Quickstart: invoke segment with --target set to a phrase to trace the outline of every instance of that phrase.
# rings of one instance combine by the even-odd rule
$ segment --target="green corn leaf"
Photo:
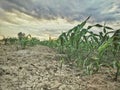
[[[93,36],[93,37],[96,43],[97,42],[99,45],[99,41],[97,37]]]
[[[74,42],[74,39],[75,33],[71,33],[70,40],[71,45],[73,46]]]
[[[68,39],[66,33],[63,33],[59,36],[58,41],[59,39],[62,46],[63,46],[66,41],[68,41]]]
[[[63,38],[64,41],[67,41],[68,39],[66,33],[62,33],[59,37],[59,38]]]
[[[104,34],[105,33],[107,32],[105,26],[103,29]]]
[[[88,41],[88,37],[87,36],[83,36],[83,38],[87,44]]]
[[[81,34],[81,36],[84,36],[88,31],[88,29],[82,29]]]
[[[112,44],[113,39],[111,37],[108,41],[101,45],[98,49],[99,54],[102,55],[103,53],[106,49],[107,48],[111,45],[109,44]]]
[[[99,36],[102,37],[103,37],[103,32],[99,32]]]
[[[83,28],[90,17],[90,15],[86,20],[79,25],[79,28],[82,29]]]
[[[69,35],[74,32],[77,28],[77,26],[71,29],[67,32],[67,36],[71,36]]]
[[[92,26],[88,26],[87,29],[90,29],[94,27],[100,27],[98,28],[102,27],[103,27],[103,26],[99,24],[96,24]]]
[[[76,32],[82,29],[85,25],[87,21],[90,17],[90,15],[85,21],[80,24],[76,26],[72,29],[71,29],[68,31],[67,36],[69,36],[71,32]]]
[[[93,26],[99,27],[103,27],[103,25],[97,24]]]
[[[100,28],[104,27],[104,29],[106,29],[115,30],[112,28],[107,26],[99,25],[101,24],[97,24],[95,25],[86,27],[88,28],[86,29],[91,29],[92,27],[96,27]]]
[[[113,28],[106,26],[104,27],[107,29],[113,30]]]
[[[112,37],[117,36],[119,36],[120,38],[120,29],[119,29],[115,31]]]
[[[87,29],[90,29],[94,26],[88,26]]]

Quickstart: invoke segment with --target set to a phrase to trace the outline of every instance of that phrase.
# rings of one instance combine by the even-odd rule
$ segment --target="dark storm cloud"
[[[119,0],[0,0],[0,8],[1,8],[6,11],[13,11],[11,10],[15,9],[26,14],[28,14],[37,18],[54,19],[59,18],[63,18],[71,21],[74,20],[80,20],[86,18],[86,17],[91,15],[95,20],[95,21],[99,22],[104,21],[113,21],[120,20],[120,4]]]

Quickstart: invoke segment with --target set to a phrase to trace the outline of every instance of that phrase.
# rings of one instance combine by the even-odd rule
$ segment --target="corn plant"
[[[63,50],[68,48],[69,46],[69,49],[75,48],[77,50],[79,47],[80,42],[82,42],[82,37],[85,36],[86,32],[87,34],[87,29],[82,28],[85,26],[85,25],[87,21],[90,17],[89,16],[86,20],[72,29],[71,29],[67,32],[62,33],[59,37],[58,40],[60,43],[62,51]]]
[[[17,38],[13,37],[9,37],[5,38],[5,36],[2,40],[4,43],[4,45],[9,44],[16,44],[18,40]]]
[[[119,71],[120,71],[120,61],[119,61],[119,58],[120,56],[119,56],[119,53],[120,53],[120,29],[116,30],[115,32],[111,38],[109,38],[109,40],[105,42],[98,48],[99,53],[101,59],[102,56],[104,56],[104,53],[107,53],[105,52],[108,49],[112,48],[111,52],[112,52],[114,57],[113,57],[114,59],[113,59],[113,65],[114,65],[114,67],[116,67],[115,80],[117,81],[118,75],[119,75]],[[117,55],[118,55],[118,56]],[[118,57],[118,58],[117,58]]]
[[[117,70],[116,70],[116,73],[115,73],[115,80],[117,81],[118,78],[118,76],[120,72],[120,29],[116,30],[112,37],[113,38],[113,41],[112,44],[113,44],[113,47],[114,49],[113,48],[114,60],[116,62],[115,65]],[[118,53],[118,56],[117,56]],[[118,57],[118,58],[117,58]]]
[[[23,50],[24,49],[25,49],[27,45],[28,41],[29,40],[25,37],[24,37],[20,40],[20,44]]]
[[[40,40],[39,40],[36,38],[31,37],[31,35],[29,33],[26,37],[24,33],[20,32],[21,33],[18,33],[19,44],[21,45],[22,49],[24,49],[28,46],[33,46],[39,44],[40,44]]]
[[[85,25],[87,21],[90,17],[89,16],[86,20],[72,29],[71,29],[67,32],[62,33],[59,37],[58,40],[60,44],[61,47],[60,47],[63,53],[64,52],[66,54],[67,54],[69,60],[73,62],[74,62],[74,59],[79,61],[76,61],[76,62],[80,61],[79,62],[81,61],[77,58],[81,55],[82,56],[84,56],[80,58],[84,60],[84,57],[86,57],[87,54],[86,53],[88,50],[91,51],[90,47],[92,44],[92,42],[86,39],[90,38],[86,35],[90,32],[88,31],[89,29],[84,28]],[[86,52],[84,54],[86,55],[82,55],[83,50],[84,51]]]
[[[112,65],[114,62],[114,67],[118,68],[117,69],[116,75],[116,79],[118,77],[118,73],[120,69],[119,66],[120,66],[118,58],[116,58],[116,53],[119,53],[120,43],[120,41],[118,33],[117,35],[118,31],[117,29],[116,34],[114,32],[114,29],[108,26],[107,27],[105,23],[104,25],[97,24],[90,26],[89,26],[86,28],[84,27],[90,17],[87,18],[87,19],[80,24],[71,29],[66,32],[64,32],[59,36],[57,40],[49,41],[45,41],[39,42],[50,47],[55,47],[60,53],[68,55],[67,56],[67,58],[65,62],[71,63],[76,65],[75,66],[79,67],[84,70],[86,74],[93,74],[99,71],[99,68],[102,66]],[[101,29],[98,34],[97,34],[92,31],[89,30],[93,28],[94,27],[96,27]],[[110,36],[111,33],[114,33],[115,34],[113,36]],[[109,58],[112,61],[108,61]],[[114,60],[111,59],[114,58]]]
[[[38,45],[40,42],[41,41],[36,38],[30,37],[32,38],[28,39],[28,45],[31,46]]]

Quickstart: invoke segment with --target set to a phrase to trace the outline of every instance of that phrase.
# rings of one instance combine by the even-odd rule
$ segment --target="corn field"
[[[18,38],[20,39],[12,38],[8,38],[7,41],[8,41],[12,44],[15,43],[19,44],[24,50],[26,47],[26,46],[43,45],[50,46],[48,47],[55,48],[59,53],[64,54],[68,57],[62,57],[61,64],[61,68],[63,62],[70,65],[72,67],[76,67],[83,71],[86,75],[90,75],[96,73],[100,70],[101,67],[108,67],[116,69],[116,73],[114,75],[114,79],[116,82],[119,74],[120,76],[120,29],[116,30],[108,26],[104,25],[96,24],[85,28],[85,26],[90,17],[87,18],[87,19],[80,24],[71,29],[66,32],[64,32],[59,36],[57,40],[51,40],[41,41],[35,38],[29,37],[31,38],[26,37]],[[97,34],[92,31],[93,26],[94,27],[96,27],[100,29],[99,33]],[[5,42],[6,44],[6,40],[5,38]]]

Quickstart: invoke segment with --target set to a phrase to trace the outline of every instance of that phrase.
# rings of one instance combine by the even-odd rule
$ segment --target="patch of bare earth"
[[[45,46],[40,46],[28,47],[28,48],[24,50],[20,50],[13,45],[0,45],[0,90],[120,90],[120,80],[116,81],[118,82],[113,81],[113,76],[111,72],[107,69],[103,69],[97,74],[96,74],[89,76],[85,76],[80,73],[82,72],[75,68],[71,68],[67,65],[63,64],[62,69],[59,67],[61,67],[60,58],[58,58],[62,55],[56,53],[55,51]]]

